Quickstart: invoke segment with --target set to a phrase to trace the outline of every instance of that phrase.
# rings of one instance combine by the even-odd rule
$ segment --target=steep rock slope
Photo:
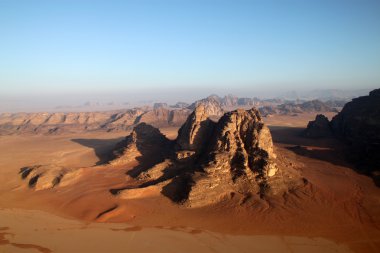
[[[370,92],[368,96],[356,98],[346,104],[340,113],[339,113],[329,122],[325,119],[321,120],[322,116],[317,116],[315,121],[310,122],[306,131],[308,133],[319,133],[317,137],[327,137],[333,135],[348,145],[347,158],[354,163],[359,171],[373,176],[376,183],[380,185],[380,126],[380,89],[377,89]],[[322,127],[324,131],[320,131]]]
[[[345,105],[341,112],[332,119],[331,124],[332,129],[335,135],[343,140],[350,145],[351,152],[350,158],[358,167],[361,171],[365,172],[380,171],[380,93],[380,89],[377,89],[370,92],[368,96],[359,97],[354,99]]]
[[[143,124],[136,126],[133,132],[119,146],[115,152],[116,159],[109,163],[118,164],[129,163],[135,160],[143,162],[136,165],[128,174],[138,180],[140,184],[120,189],[111,189],[112,194],[118,194],[123,198],[128,198],[136,195],[136,191],[142,191],[148,187],[159,187],[162,194],[174,201],[189,207],[195,207],[211,205],[224,201],[230,201],[232,197],[240,203],[245,202],[249,199],[261,199],[287,191],[289,187],[305,184],[298,175],[291,171],[287,171],[281,163],[277,165],[270,132],[263,122],[259,113],[255,108],[248,110],[236,110],[225,114],[216,122],[210,121],[205,106],[201,104],[193,112],[179,131],[177,139],[172,142],[168,140],[153,127]]]

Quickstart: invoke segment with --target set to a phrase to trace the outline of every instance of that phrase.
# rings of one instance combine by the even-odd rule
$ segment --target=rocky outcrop
[[[113,152],[113,158],[110,162],[111,164],[118,165],[127,164],[131,162],[139,162],[145,166],[152,166],[157,163],[162,162],[166,156],[168,156],[169,151],[173,145],[171,141],[166,138],[158,129],[152,126],[145,123],[139,123],[133,130],[130,135],[125,138],[122,142],[118,143]],[[139,157],[143,158],[145,159],[139,159]]]
[[[355,164],[356,168],[361,172],[373,176],[377,184],[380,185],[380,97],[380,89],[370,91],[369,96],[365,96],[354,99],[346,104],[340,112],[329,122],[327,118],[322,115],[318,115],[315,121],[310,121],[305,132],[306,137],[325,137],[334,136],[342,140],[348,146],[347,155],[348,160]]]
[[[353,100],[345,105],[340,113],[335,116],[330,123],[335,136],[345,141],[350,146],[350,160],[356,164],[359,170],[365,173],[374,173],[379,174],[380,170],[380,93],[380,89],[377,89],[370,92],[369,96],[365,96],[353,99]]]
[[[321,114],[318,114],[315,119],[314,121],[310,121],[308,124],[306,129],[303,134],[306,137],[313,138],[317,138],[332,137],[332,130],[330,126],[330,123],[327,117]]]
[[[178,132],[178,136],[176,142],[180,150],[187,150],[200,152],[204,147],[211,137],[215,124],[214,122],[209,119],[209,115],[204,104],[199,104],[201,105],[197,106],[187,119],[186,121],[181,127]]]
[[[199,100],[195,102],[188,107],[188,109],[193,110],[200,105],[203,105],[204,109],[204,110],[208,115],[209,116],[214,116],[218,117],[222,116],[224,112],[222,107],[221,106],[219,99],[217,96],[210,96],[204,99],[200,100]]]
[[[199,100],[193,103],[189,108],[193,110],[198,105],[201,103],[207,104],[208,103],[218,104],[221,108],[226,108],[224,109],[230,110],[233,108],[239,107],[256,106],[260,105],[261,101],[257,98],[250,98],[244,97],[240,98],[236,96],[230,94],[223,97],[219,97],[218,95],[211,95],[204,99]],[[222,115],[222,113],[217,115]],[[210,116],[212,115],[211,113]]]
[[[145,164],[138,163],[128,174],[141,182],[137,187],[133,186],[121,189],[112,189],[111,193],[119,195],[123,198],[131,198],[136,195],[133,191],[142,192],[144,188],[161,187],[161,193],[173,201],[189,207],[196,207],[210,205],[230,199],[233,194],[245,202],[249,198],[263,199],[272,194],[279,194],[287,189],[284,177],[288,172],[283,171],[279,175],[280,168],[277,163],[270,132],[263,122],[257,109],[253,108],[249,110],[237,110],[226,113],[216,122],[211,121],[204,105],[200,104],[188,118],[181,128],[175,141],[169,141],[154,127],[144,124],[137,125],[133,132],[119,145],[114,154],[116,158],[111,163],[120,165],[138,161]]]
[[[202,166],[202,173],[192,177],[192,187],[188,197],[188,204],[192,206],[200,206],[209,204],[214,201],[219,201],[225,198],[232,192],[238,193],[245,196],[256,195],[264,197],[267,189],[270,187],[268,179],[276,174],[277,170],[271,135],[268,128],[264,125],[258,112],[255,108],[250,110],[238,110],[227,113],[219,120],[214,129],[213,137],[210,142],[207,151],[207,161]],[[204,198],[206,193],[209,198]]]

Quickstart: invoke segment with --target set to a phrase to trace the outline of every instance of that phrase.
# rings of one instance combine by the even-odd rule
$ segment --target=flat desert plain
[[[0,136],[0,252],[214,252],[380,252],[380,191],[369,177],[356,173],[350,164],[346,163],[343,156],[343,144],[334,139],[322,139],[314,140],[303,138],[300,134],[315,114],[303,114],[298,116],[273,116],[264,120],[270,127],[277,155],[286,158],[310,183],[303,193],[295,194],[288,198],[285,203],[269,205],[231,206],[223,204],[199,208],[187,208],[172,202],[152,186],[133,193],[127,198],[116,197],[110,193],[110,189],[124,188],[132,179],[125,173],[133,167],[126,166],[110,166],[104,163],[113,147],[126,136],[128,132],[107,133],[103,132],[77,134]],[[19,174],[20,168],[36,164],[54,164],[80,172],[81,176],[77,178],[73,172],[71,181],[56,188],[37,190],[28,186]],[[161,128],[161,132],[171,139],[177,136],[178,128]]]

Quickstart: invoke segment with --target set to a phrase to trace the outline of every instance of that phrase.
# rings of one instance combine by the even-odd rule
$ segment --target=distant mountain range
[[[317,100],[306,101],[301,99],[291,100],[287,100],[282,98],[268,99],[241,97],[230,95],[222,97],[215,95],[211,95],[206,98],[198,100],[190,105],[184,102],[179,102],[174,105],[169,105],[166,103],[156,103],[151,106],[136,107],[131,109],[113,110],[93,112],[60,112],[48,113],[44,112],[38,113],[6,113],[0,114],[0,134],[15,134],[19,133],[40,134],[56,134],[64,132],[105,131],[121,131],[129,129],[138,123],[145,122],[157,127],[174,126],[178,126],[182,125],[190,113],[199,105],[203,104],[208,115],[212,118],[217,119],[227,111],[233,110],[237,108],[246,108],[257,107],[262,115],[266,116],[274,114],[282,114],[291,115],[306,112],[333,112],[337,111],[336,107],[340,107],[345,104],[346,100],[331,100],[324,102]],[[94,104],[88,102],[83,105],[84,107],[89,106],[94,106]],[[99,104],[95,103],[95,107]]]

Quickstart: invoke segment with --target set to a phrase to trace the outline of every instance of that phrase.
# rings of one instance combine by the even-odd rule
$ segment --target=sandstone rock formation
[[[380,93],[380,89],[377,89],[370,92],[369,96],[365,96],[353,99],[353,100],[345,105],[341,112],[334,117],[331,122],[331,126],[335,136],[345,141],[350,147],[350,158],[362,172],[369,173],[380,171]]]
[[[176,143],[178,144],[180,150],[188,150],[200,152],[204,147],[206,143],[211,137],[212,132],[215,125],[213,121],[209,119],[209,115],[206,110],[206,106],[203,104],[198,105],[192,113],[188,118],[179,130],[177,139]]]
[[[232,196],[244,202],[248,199],[255,199],[265,198],[271,194],[280,194],[288,189],[286,175],[290,174],[286,171],[278,172],[280,168],[277,163],[270,132],[263,122],[259,113],[255,108],[248,110],[241,109],[226,113],[216,122],[211,121],[207,113],[206,106],[199,104],[180,129],[176,141],[167,140],[155,127],[140,123],[129,136],[119,145],[114,154],[116,158],[109,163],[119,165],[139,161],[135,167],[127,173],[141,182],[138,186],[133,186],[121,189],[112,189],[111,193],[119,195],[123,198],[131,198],[147,187],[161,187],[161,193],[173,201],[189,207],[196,207],[210,205],[226,200],[230,200]],[[297,175],[292,180],[302,184]]]
[[[157,163],[162,162],[167,155],[172,146],[172,142],[167,139],[158,129],[152,126],[145,123],[140,123],[133,129],[132,133],[128,136],[121,142],[117,144],[113,153],[113,159],[109,162],[112,164],[125,164],[135,160],[141,158],[140,165],[148,166],[152,166]]]
[[[188,107],[194,111],[195,107],[201,103],[206,104],[208,103],[217,104],[222,108],[229,110],[233,108],[239,107],[256,106],[260,105],[261,101],[257,98],[252,98],[242,97],[240,98],[236,96],[230,94],[223,97],[219,97],[218,95],[211,95],[206,98],[197,101]],[[210,110],[211,115],[213,114]]]
[[[305,137],[316,138],[327,137],[331,137],[332,135],[332,130],[330,126],[330,123],[327,117],[321,114],[318,114],[315,119],[314,121],[310,121],[308,124],[306,129],[303,134]]]
[[[258,112],[255,108],[247,111],[243,110],[238,110],[227,113],[219,120],[214,129],[212,139],[210,140],[206,154],[207,158],[206,162],[202,164],[202,170],[200,174],[193,176],[192,181],[194,182],[188,197],[188,204],[194,207],[209,204],[211,200],[219,201],[228,196],[232,191],[246,196],[258,194],[263,197],[267,188],[269,187],[268,178],[273,177],[278,169],[274,161],[275,157],[271,136],[268,128],[264,125]],[[208,198],[204,199],[206,191]]]
[[[206,111],[209,116],[214,116],[218,117],[222,116],[224,112],[219,101],[219,98],[216,96],[210,96],[204,99],[200,100],[199,100],[195,102],[188,107],[188,109],[193,110],[195,110],[196,107],[202,104],[204,106],[204,110]]]
[[[380,184],[380,110],[380,88],[370,92],[369,96],[364,96],[354,99],[343,107],[342,111],[335,116],[329,123],[326,117],[318,115],[316,120],[309,123],[306,132],[311,137],[324,137],[333,135],[342,140],[348,145],[348,150],[347,155],[348,159],[355,164],[357,169],[362,172],[373,176],[378,184]]]

